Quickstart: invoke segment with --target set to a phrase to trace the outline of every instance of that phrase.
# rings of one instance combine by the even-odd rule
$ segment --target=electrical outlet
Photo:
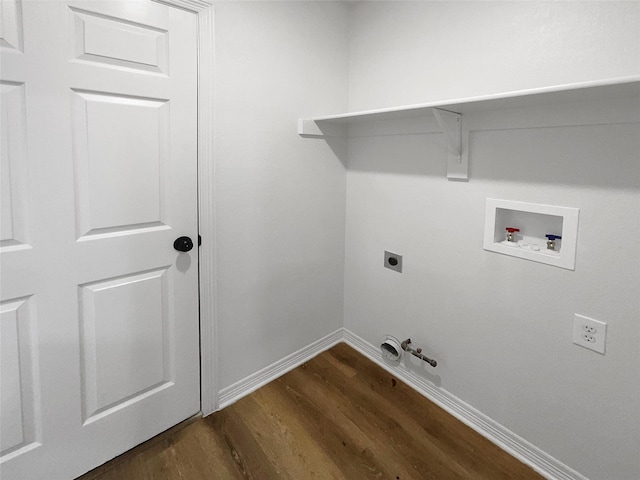
[[[402,274],[402,264],[403,256],[389,251],[384,251],[384,266],[389,269],[394,270]]]
[[[574,315],[573,336],[573,343],[580,346],[587,348],[602,354],[605,355],[606,335],[606,323],[577,314]]]

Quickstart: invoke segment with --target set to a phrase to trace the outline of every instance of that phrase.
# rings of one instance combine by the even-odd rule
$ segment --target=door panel
[[[131,275],[81,286],[80,290],[81,318],[81,366],[83,380],[83,420],[85,424],[94,421],[151,395],[162,389],[172,386],[171,368],[173,364],[169,332],[175,325],[172,310],[167,303],[170,288],[167,267],[148,272]],[[138,301],[144,297],[144,304]]]
[[[0,138],[1,160],[0,180],[1,184],[0,212],[1,216],[0,235],[0,248],[5,249],[10,246],[27,245],[27,216],[26,159],[25,148],[26,144],[25,119],[25,92],[24,83],[10,82],[0,82],[0,105],[2,105],[0,124],[1,134]]]
[[[2,396],[2,407],[0,411],[2,429],[0,453],[3,457],[15,456],[33,447],[36,436],[36,426],[35,409],[37,390],[35,368],[37,361],[35,354],[37,347],[32,334],[33,326],[33,306],[29,297],[3,301],[0,305],[0,377]]]
[[[75,51],[77,60],[110,66],[150,72],[168,74],[168,31],[110,16],[84,10],[72,8],[73,15]]]
[[[164,225],[166,220],[166,195],[165,191],[167,163],[170,157],[169,146],[169,102],[165,100],[146,99],[108,94],[73,91],[72,96],[72,113],[77,202],[78,232],[79,236],[107,233],[116,234],[123,231]]]
[[[23,51],[22,30],[22,15],[21,0],[3,0],[0,4],[0,48],[22,52]]]
[[[72,479],[199,411],[199,340],[197,274],[197,248],[183,254],[173,250],[173,239],[183,235],[197,237],[196,106],[197,76],[196,23],[193,14],[148,1],[3,1],[0,80],[2,146],[0,276],[0,331],[2,371],[0,442],[0,475],[4,479]]]

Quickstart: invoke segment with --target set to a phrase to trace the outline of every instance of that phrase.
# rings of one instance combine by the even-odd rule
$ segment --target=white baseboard
[[[265,368],[223,389],[219,393],[219,404],[218,408],[221,409],[236,402],[241,398],[251,393],[314,357],[320,353],[343,341],[344,341],[344,329],[340,328],[330,334],[297,351]]]
[[[371,344],[347,329],[343,329],[344,341],[346,343],[383,368],[474,430],[549,480],[589,480],[584,476],[552,457],[548,454],[445,390],[427,381],[402,365],[391,366],[384,362],[379,347]]]
[[[426,380],[402,365],[392,366],[383,361],[379,347],[371,344],[347,329],[339,328],[334,332],[236,383],[221,390],[219,396],[219,409],[226,407],[314,357],[320,353],[341,342],[345,342],[353,348],[439,406],[456,418],[549,480],[588,480],[587,478],[559,461],[450,393]]]

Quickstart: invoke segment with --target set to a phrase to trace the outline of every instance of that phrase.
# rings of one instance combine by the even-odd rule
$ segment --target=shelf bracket
[[[466,145],[468,145],[468,132],[462,132],[462,118],[461,114],[436,108],[432,108],[431,110],[438,124],[445,135],[447,150],[447,177],[451,180],[468,180],[468,157]]]
[[[343,137],[347,136],[347,123],[338,124],[324,123],[320,124],[314,120],[308,119],[299,119],[297,126],[298,135],[302,137],[308,138]]]

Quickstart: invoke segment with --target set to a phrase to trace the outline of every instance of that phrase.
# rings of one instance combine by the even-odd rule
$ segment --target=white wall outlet
[[[606,331],[607,323],[596,320],[577,314],[574,315],[573,336],[573,343],[580,346],[587,348],[602,354],[605,355],[606,335]]]

